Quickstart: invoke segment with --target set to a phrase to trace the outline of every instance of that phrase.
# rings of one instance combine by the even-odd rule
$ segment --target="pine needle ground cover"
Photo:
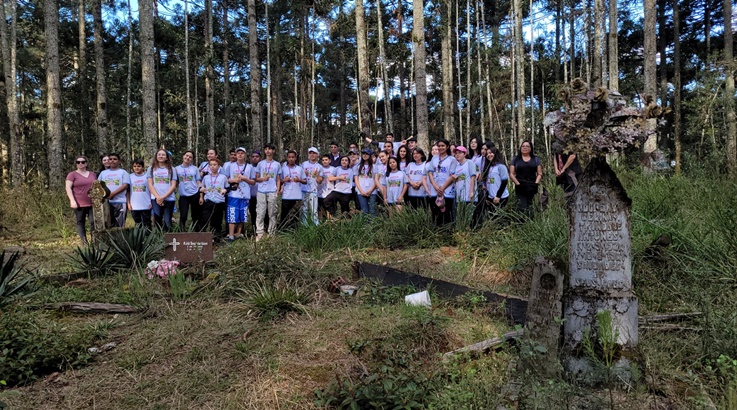
[[[519,379],[513,368],[520,353],[513,344],[489,355],[442,361],[443,352],[501,335],[513,329],[499,313],[472,295],[447,301],[434,295],[432,310],[404,307],[401,296],[416,289],[387,287],[377,283],[364,283],[357,297],[341,296],[326,291],[330,282],[338,276],[350,278],[353,261],[376,263],[481,289],[527,296],[532,259],[539,255],[567,261],[567,225],[563,198],[552,190],[551,206],[532,222],[518,222],[514,215],[487,224],[478,232],[455,231],[439,235],[414,226],[397,230],[388,219],[337,222],[329,227],[308,227],[257,243],[242,241],[218,248],[215,264],[204,271],[185,268],[182,297],[173,298],[171,284],[150,280],[138,269],[117,270],[104,276],[87,276],[72,284],[31,280],[29,292],[15,297],[0,310],[1,318],[22,317],[37,324],[18,337],[5,335],[4,345],[37,353],[40,347],[28,340],[54,340],[55,358],[46,359],[44,366],[14,366],[24,378],[1,376],[0,400],[15,409],[100,408],[106,409],[171,408],[273,409],[348,408],[492,408],[506,401],[509,382]],[[700,316],[671,329],[642,326],[640,344],[642,379],[628,388],[607,386],[585,387],[571,384],[564,379],[526,380],[525,406],[537,408],[700,408],[712,405],[726,409],[737,404],[737,319],[736,276],[737,188],[732,184],[705,178],[652,177],[621,171],[619,175],[633,200],[632,227],[635,288],[640,300],[640,314],[702,312]],[[27,250],[18,260],[33,278],[74,272],[65,255],[73,255],[74,240],[53,227],[38,222],[28,231],[9,226],[1,245],[23,245]],[[131,304],[141,311],[130,315],[80,315],[41,309],[47,303],[88,301]],[[13,216],[17,222],[38,220],[31,209]],[[666,234],[671,244],[653,251],[652,242]],[[62,201],[58,205],[65,224],[74,224]],[[92,353],[87,349],[114,342],[114,349]],[[404,216],[415,224],[423,215]],[[410,235],[413,241],[399,241],[401,235]],[[391,238],[382,233],[394,228]]]

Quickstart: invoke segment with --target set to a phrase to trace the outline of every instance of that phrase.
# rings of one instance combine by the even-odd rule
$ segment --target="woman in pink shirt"
[[[85,156],[77,156],[75,161],[76,163],[76,170],[69,173],[66,178],[66,192],[70,202],[70,206],[74,211],[77,222],[77,231],[81,240],[84,245],[88,244],[86,235],[85,222],[89,215],[91,228],[93,224],[92,201],[88,194],[96,177],[95,173],[87,169],[88,161]]]

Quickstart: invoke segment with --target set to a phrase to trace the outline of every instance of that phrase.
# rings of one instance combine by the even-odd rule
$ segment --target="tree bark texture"
[[[609,0],[609,32],[608,36],[609,82],[608,89],[619,91],[619,89],[618,42],[618,9],[617,0]]]
[[[205,15],[206,17],[205,32],[206,68],[205,79],[206,117],[206,122],[209,147],[216,147],[215,138],[214,98],[213,83],[215,75],[214,68],[213,31],[213,19],[212,0],[205,0]]]
[[[522,17],[521,0],[514,0],[515,37],[515,71],[517,119],[516,118],[517,130],[517,138],[519,143],[527,139],[528,135],[526,127],[525,114],[525,86],[524,63],[524,49],[522,27]]]
[[[46,43],[45,49],[47,100],[47,132],[49,143],[49,186],[53,188],[61,188],[63,184],[62,161],[62,131],[61,94],[59,67],[59,55],[58,32],[59,21],[58,8],[56,0],[44,0],[45,39]]]
[[[6,102],[10,133],[10,164],[11,184],[15,187],[21,186],[23,181],[23,165],[22,132],[17,94],[17,75],[16,54],[17,48],[16,44],[17,23],[16,8],[17,4],[16,0],[2,0],[2,17],[0,21],[0,37],[4,69]],[[10,27],[8,27],[6,17],[9,13]]]
[[[673,59],[674,63],[674,74],[673,78],[674,94],[673,112],[674,116],[674,134],[675,156],[676,165],[675,170],[676,175],[680,175],[681,171],[681,158],[682,154],[681,135],[682,126],[681,115],[681,93],[682,89],[681,78],[680,21],[680,10],[678,0],[673,0],[672,4],[673,10],[673,21],[674,51]]]
[[[733,47],[733,31],[730,24],[725,24],[724,35],[725,46],[724,49],[724,61],[726,65],[726,73],[725,90],[726,100],[727,132],[727,145],[728,165],[730,173],[733,177],[737,175],[737,121],[735,113],[735,101],[734,97],[735,91],[735,65]],[[732,15],[732,0],[724,0],[723,12],[725,21],[731,21]]]
[[[644,0],[644,95],[657,96],[656,75],[656,0]]]
[[[143,125],[143,131],[147,156],[153,156],[157,148],[157,127],[156,104],[156,92],[154,46],[153,0],[139,0],[139,14],[142,75],[142,91],[143,103],[142,107]]]
[[[248,0],[248,16],[249,38],[250,81],[250,95],[251,103],[250,107],[252,120],[251,125],[251,131],[252,143],[254,148],[259,148],[263,146],[261,103],[260,90],[261,92],[261,63],[259,58],[257,21],[255,0]]]
[[[443,30],[442,43],[442,80],[443,102],[443,120],[444,138],[455,142],[454,112],[453,111],[454,102],[453,95],[453,80],[452,51],[451,42],[452,38],[451,17],[451,1],[447,1],[445,5],[446,14],[442,20],[444,25]]]
[[[361,122],[359,129],[367,135],[371,135],[371,112],[369,106],[369,77],[368,54],[365,19],[363,0],[356,0],[356,7],[355,11],[356,19],[357,50],[358,60],[358,82],[359,104]]]
[[[96,81],[96,131],[98,142],[98,152],[102,155],[108,153],[108,128],[107,109],[106,68],[104,60],[104,45],[102,15],[102,0],[94,0],[93,7],[94,41]]]
[[[424,0],[417,0],[413,2],[413,26],[412,37],[414,48],[414,72],[416,93],[415,97],[416,103],[416,137],[419,145],[424,151],[429,151],[428,120],[427,93],[426,68],[426,55],[424,27]]]

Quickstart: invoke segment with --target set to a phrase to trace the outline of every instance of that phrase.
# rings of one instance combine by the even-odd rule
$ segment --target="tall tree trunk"
[[[383,15],[381,5],[381,0],[377,0],[377,19],[378,31],[379,53],[382,74],[382,78],[384,94],[385,122],[386,120],[385,131],[388,132],[393,132],[394,125],[393,122],[393,117],[391,101],[392,101],[389,84],[387,59],[385,49],[383,31],[383,22],[382,24]]]
[[[725,88],[726,102],[725,107],[727,119],[727,160],[730,173],[733,177],[737,176],[737,120],[735,114],[735,75],[733,45],[733,33],[731,24],[725,24],[724,33],[724,39],[725,43],[724,52],[724,61],[726,64],[726,75]],[[731,0],[724,0],[723,13],[725,22],[730,22],[732,18],[732,7]]]
[[[571,0],[570,5],[570,10],[568,22],[569,24],[569,40],[570,48],[569,46],[570,62],[570,71],[569,80],[572,81],[576,77],[575,70],[575,53],[576,49],[575,44],[575,1]]]
[[[131,134],[131,106],[132,84],[133,47],[133,23],[131,1],[127,0],[128,14],[128,25],[127,29],[128,41],[128,59],[127,76],[126,99],[126,153],[130,162],[135,158],[132,149]],[[185,4],[185,14],[187,7],[185,2]],[[191,116],[188,111],[189,118],[191,119]],[[189,139],[187,143],[191,142]],[[188,147],[192,146],[190,143]],[[187,101],[189,104],[189,99]]]
[[[514,0],[515,38],[515,81],[516,93],[517,115],[517,138],[520,143],[527,138],[527,134],[525,116],[525,91],[524,58],[524,49],[522,27],[522,17],[521,0]]]
[[[143,129],[146,150],[148,155],[154,155],[157,148],[157,125],[156,108],[155,55],[154,32],[153,9],[153,0],[139,0],[139,16],[142,77],[142,96],[143,102],[142,107]]]
[[[205,45],[206,61],[205,84],[206,114],[206,121],[209,147],[216,147],[215,138],[214,98],[213,83],[215,78],[214,65],[213,34],[213,19],[212,0],[205,0],[205,15],[206,19],[205,30]]]
[[[534,145],[535,141],[536,132],[535,123],[535,116],[534,75],[534,58],[533,54],[534,50],[534,23],[535,25],[534,13],[531,12],[530,20],[530,43],[531,47],[530,52],[530,100],[531,104],[530,109],[531,116],[530,127],[530,133],[531,141]],[[532,0],[530,0],[530,10],[532,10],[533,4]]]
[[[46,45],[45,50],[47,98],[47,135],[50,142],[49,151],[49,185],[53,188],[61,188],[63,184],[62,163],[62,135],[61,94],[59,68],[58,21],[59,17],[56,0],[44,0],[45,37]]]
[[[189,45],[189,0],[184,0],[185,5],[184,12],[185,13],[184,20],[185,54],[184,58],[185,70],[186,106],[187,114],[186,112],[187,124],[187,145],[188,149],[193,149],[194,145],[193,130],[194,126],[193,121],[192,103],[190,85],[190,80]]]
[[[609,0],[609,29],[608,42],[609,74],[609,89],[615,90],[619,91],[618,75],[619,77],[618,60],[618,15],[617,0]]]
[[[261,63],[259,58],[258,39],[258,32],[255,0],[248,0],[249,49],[250,71],[250,87],[251,128],[252,143],[254,148],[259,148],[263,146],[263,139],[261,123],[261,99],[260,95],[261,87]]]
[[[269,10],[268,4],[266,1],[264,5],[265,7],[266,45],[266,53],[267,57],[266,61],[267,75],[267,79],[266,83],[267,87],[266,93],[267,97],[267,136],[266,141],[270,143],[272,142],[272,117],[273,113],[272,106],[272,97],[271,84],[272,84],[270,48],[271,40],[270,42],[269,15],[268,9]]]
[[[593,62],[593,87],[596,88],[606,83],[602,75],[603,58],[602,35],[602,21],[604,20],[603,15],[603,0],[594,0],[594,21],[593,23],[594,27],[593,50],[592,54]]]
[[[556,0],[555,5],[555,57],[554,72],[554,76],[556,83],[561,83],[561,72],[560,68],[561,62],[561,43],[560,39],[561,35],[561,28],[562,0]]]
[[[228,13],[229,11],[229,4],[228,0],[223,0],[221,4],[223,9],[222,33],[223,59],[222,63],[224,76],[223,77],[223,104],[225,109],[224,116],[224,128],[229,147],[234,147],[235,145],[232,123],[232,108],[230,100],[230,72],[229,49],[230,26]]]
[[[426,71],[426,54],[424,28],[424,0],[415,0],[413,3],[413,29],[412,36],[414,48],[414,71],[416,94],[416,136],[419,146],[427,151],[429,149],[428,122],[427,92]]]
[[[668,42],[666,34],[667,30],[666,25],[667,20],[666,11],[666,6],[669,0],[658,0],[658,31],[659,35],[658,42],[658,50],[661,57],[659,66],[660,88],[660,103],[663,107],[667,105],[668,80],[667,57],[667,50]],[[662,127],[661,132],[663,138],[667,135],[667,131],[666,127]]]
[[[84,0],[78,0],[77,6],[78,22],[78,68],[77,75],[78,79],[79,101],[79,114],[80,140],[83,151],[86,147],[85,144],[88,139],[89,116],[89,98],[87,86],[87,64],[86,47],[87,43],[86,32],[86,13]]]
[[[17,95],[17,72],[16,57],[17,31],[16,0],[2,0],[2,18],[0,18],[0,38],[4,68],[6,101],[10,132],[10,163],[11,184],[15,187],[21,187],[23,180],[23,165],[22,132]],[[8,29],[6,17],[9,13],[11,28]]]
[[[444,26],[441,44],[442,64],[443,117],[444,133],[444,137],[451,141],[455,141],[453,102],[453,81],[452,50],[451,43],[452,39],[451,16],[451,7],[452,1],[446,0],[444,5],[447,14],[443,15],[442,23]]]
[[[96,83],[96,130],[98,142],[98,152],[101,154],[108,152],[108,143],[107,139],[108,129],[108,123],[106,107],[107,92],[106,87],[106,68],[104,60],[104,46],[102,16],[102,0],[94,0],[93,7],[94,38]]]
[[[358,64],[358,82],[359,104],[361,122],[359,129],[367,135],[371,135],[371,114],[369,106],[369,78],[368,55],[367,41],[364,9],[363,4],[363,0],[356,0],[356,7],[355,11],[356,19],[357,46]]]
[[[705,50],[704,56],[708,57],[711,51],[711,29],[712,25],[711,21],[712,1],[714,0],[703,0],[704,10],[704,14],[703,18],[704,24]]]
[[[673,59],[674,61],[674,75],[673,79],[674,91],[674,103],[673,107],[674,115],[674,134],[675,156],[676,165],[675,170],[676,175],[680,175],[681,171],[681,131],[682,127],[681,120],[681,66],[680,35],[680,13],[678,0],[672,0],[673,14],[673,21],[674,51]]]
[[[472,53],[471,46],[471,5],[470,0],[466,0],[466,127],[465,125],[466,132],[461,134],[461,144],[464,145],[464,135],[471,135],[471,113],[472,109],[471,82]]]
[[[458,80],[457,84],[458,90],[458,99],[456,100],[459,104],[463,99],[463,91],[461,65],[461,50],[460,41],[461,35],[459,34],[461,29],[460,28],[461,23],[460,18],[460,0],[455,0],[455,12],[456,18],[451,20],[456,21],[455,32],[456,45],[455,52],[456,57],[455,60]],[[464,112],[463,108],[458,108],[459,130],[459,134],[464,136],[464,120],[463,116]]]
[[[654,97],[657,95],[656,76],[656,0],[644,0],[644,79],[644,94]]]
[[[483,15],[483,7],[480,11],[477,7],[475,15],[476,21],[476,35],[477,41],[476,48],[477,84],[479,84],[478,92],[479,104],[480,127],[481,141],[486,141],[485,122],[485,116],[483,84],[483,76],[481,50],[484,44],[483,37],[483,33],[481,27],[481,22]],[[476,7],[480,6],[477,2]],[[468,141],[470,144],[470,135]]]

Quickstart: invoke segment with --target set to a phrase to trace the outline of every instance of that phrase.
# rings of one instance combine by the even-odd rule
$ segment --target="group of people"
[[[244,236],[244,224],[249,221],[255,229],[256,241],[275,232],[277,228],[292,229],[300,222],[318,224],[322,220],[333,217],[351,212],[351,203],[355,210],[374,216],[385,208],[391,216],[406,207],[429,208],[436,225],[443,225],[455,222],[458,207],[473,209],[471,223],[474,229],[507,204],[509,196],[508,181],[514,182],[520,211],[532,217],[533,201],[542,177],[542,163],[534,153],[531,141],[524,141],[508,167],[499,149],[493,143],[471,138],[468,147],[452,144],[443,138],[435,141],[428,156],[413,138],[397,142],[390,132],[384,142],[379,144],[364,136],[365,148],[352,143],[344,156],[336,143],[331,143],[329,152],[321,154],[315,146],[307,149],[307,160],[300,162],[298,151],[289,149],[282,163],[275,156],[275,146],[271,143],[249,153],[242,146],[230,151],[228,161],[223,163],[215,149],[207,150],[207,160],[195,166],[193,151],[184,151],[181,165],[173,166],[172,153],[160,148],[147,168],[142,159],[133,160],[130,173],[121,167],[120,154],[108,154],[101,159],[102,168],[99,175],[89,170],[86,156],[76,157],[76,170],[67,175],[66,192],[76,216],[79,236],[86,243],[85,219],[91,218],[91,201],[87,193],[95,180],[104,181],[110,192],[108,199],[112,225],[123,228],[129,210],[136,224],[150,228],[152,218],[157,227],[170,232],[178,196],[179,229],[210,230],[230,241]],[[560,165],[562,175],[571,164]],[[223,219],[228,229],[223,231]],[[556,175],[560,171],[556,161]]]

